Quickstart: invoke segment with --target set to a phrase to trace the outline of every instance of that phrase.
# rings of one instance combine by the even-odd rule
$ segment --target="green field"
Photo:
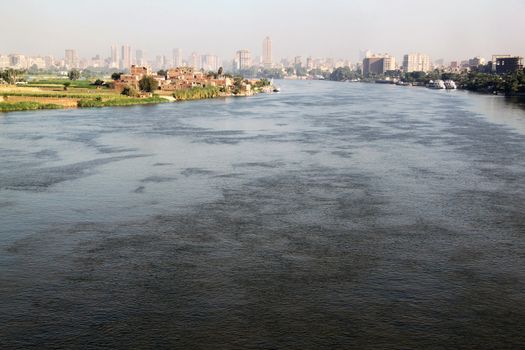
[[[122,97],[117,98],[113,98],[105,100],[97,99],[83,99],[79,100],[77,104],[79,108],[98,107],[121,106],[125,106],[143,104],[154,104],[168,102],[168,100],[160,97],[142,98]]]
[[[64,108],[60,105],[54,104],[46,104],[35,102],[18,102],[12,103],[0,102],[0,112],[23,111],[29,110],[50,109],[60,109]]]

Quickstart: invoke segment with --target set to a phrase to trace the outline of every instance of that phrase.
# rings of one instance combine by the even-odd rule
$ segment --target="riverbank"
[[[105,88],[96,89],[83,87],[65,89],[57,85],[49,85],[39,86],[34,84],[27,86],[0,86],[0,112],[7,112],[46,109],[58,109],[85,108],[140,105],[183,101],[224,97],[240,96],[245,97],[264,92],[256,90],[239,92],[236,94],[223,91],[215,87],[197,87],[169,92],[161,91],[157,94],[152,94],[142,97],[131,97],[120,94],[114,90]]]

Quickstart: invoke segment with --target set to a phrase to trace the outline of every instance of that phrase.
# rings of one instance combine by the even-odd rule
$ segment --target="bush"
[[[71,80],[78,80],[80,77],[80,72],[76,69],[72,69],[72,70],[68,72],[68,78]]]
[[[131,86],[125,86],[122,91],[121,94],[126,96],[133,97],[137,97],[139,96],[139,92],[137,91],[135,87]]]
[[[144,76],[139,82],[139,86],[140,90],[146,92],[151,92],[149,93],[156,91],[158,88],[158,83],[153,77],[149,76]]]
[[[124,106],[144,104],[150,104],[163,103],[168,101],[162,98],[155,97],[149,98],[133,98],[123,97],[121,98],[116,98],[105,100],[86,99],[82,99],[77,102],[77,106],[81,108],[96,107]]]
[[[207,87],[193,87],[193,88],[177,90],[173,93],[173,97],[177,100],[189,100],[202,99],[218,97],[220,92],[219,88],[211,86]]]
[[[44,104],[36,102],[27,102],[22,102],[9,103],[5,102],[0,102],[0,112],[21,111],[29,110],[50,109],[62,109],[64,106],[53,104]]]

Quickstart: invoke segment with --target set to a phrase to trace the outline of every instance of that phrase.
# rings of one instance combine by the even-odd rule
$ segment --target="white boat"
[[[456,83],[452,80],[446,80],[445,82],[444,80],[445,88],[449,90],[453,90],[457,89],[457,87]]]
[[[274,81],[273,77],[270,81],[270,86],[272,87],[272,91],[275,92],[280,92],[280,88],[274,85]]]
[[[437,89],[441,90],[442,89],[446,89],[446,86],[444,81],[443,80],[439,80],[433,81],[431,80],[428,85],[428,88],[433,89]]]

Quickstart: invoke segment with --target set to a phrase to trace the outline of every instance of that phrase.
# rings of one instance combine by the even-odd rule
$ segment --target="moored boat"
[[[456,83],[452,80],[446,80],[445,82],[444,80],[445,88],[449,90],[453,90],[457,89],[457,87]]]
[[[431,89],[436,89],[440,90],[442,89],[446,89],[445,82],[442,80],[437,80],[433,81],[431,80],[428,85],[427,87]]]

